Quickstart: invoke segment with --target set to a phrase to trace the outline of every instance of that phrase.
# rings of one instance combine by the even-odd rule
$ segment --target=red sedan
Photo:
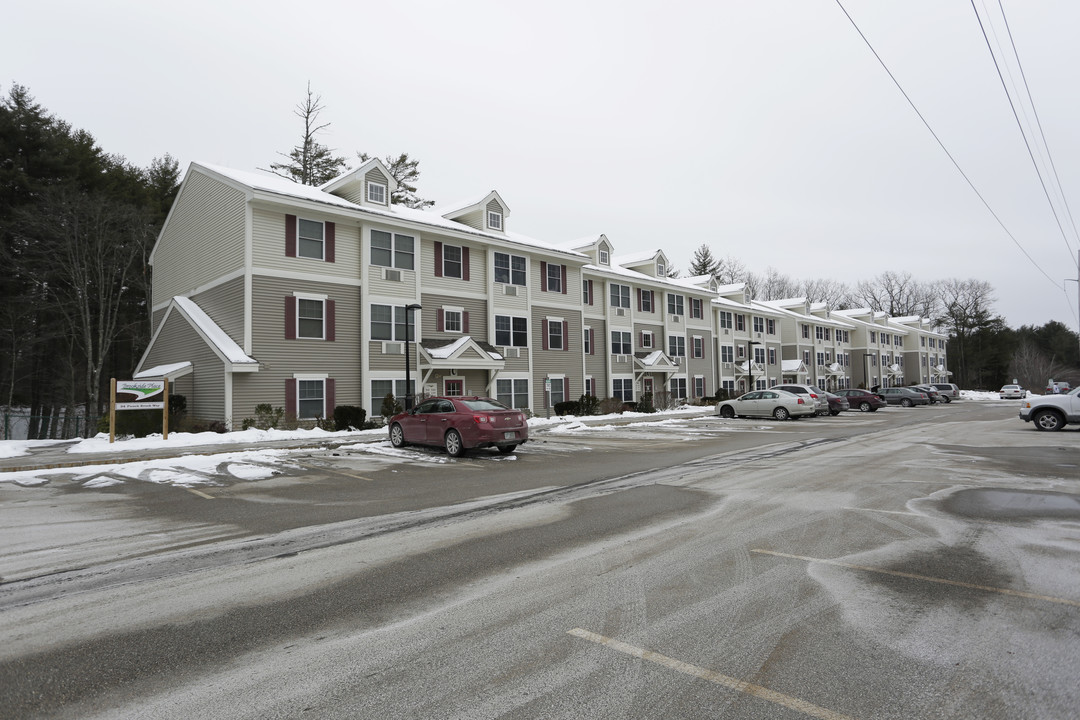
[[[873,412],[887,404],[881,397],[869,391],[862,389],[846,389],[836,391],[836,394],[847,399],[851,408],[860,410],[862,412]]]
[[[392,445],[399,448],[409,444],[427,445],[444,447],[449,455],[460,458],[468,449],[494,447],[506,455],[528,440],[528,427],[525,415],[519,410],[511,409],[491,398],[473,396],[469,397],[434,397],[426,399],[410,411],[394,415],[389,421],[389,437]]]

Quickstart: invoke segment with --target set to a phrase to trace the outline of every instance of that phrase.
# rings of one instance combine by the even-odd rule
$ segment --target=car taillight
[[[489,422],[489,418],[485,415],[474,415],[472,420],[476,423],[481,424]]]
[[[810,395],[812,399],[816,399],[819,397],[815,394],[811,393]]]
[[[797,398],[797,404],[805,404],[803,399],[800,397],[801,398]]]

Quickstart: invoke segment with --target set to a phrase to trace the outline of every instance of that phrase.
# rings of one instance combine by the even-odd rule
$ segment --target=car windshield
[[[477,399],[461,400],[460,402],[473,411],[488,411],[509,410],[508,407],[493,399],[487,398],[479,398]]]

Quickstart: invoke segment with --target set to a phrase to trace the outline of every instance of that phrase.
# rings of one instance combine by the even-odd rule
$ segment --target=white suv
[[[771,389],[783,390],[797,395],[804,398],[806,402],[813,405],[816,415],[829,415],[829,409],[828,400],[824,392],[815,386],[811,385],[797,384],[783,384],[774,386]]]
[[[1019,417],[1026,422],[1034,422],[1036,430],[1044,430],[1053,431],[1062,429],[1067,423],[1080,423],[1080,386],[1067,393],[1055,394],[1022,400],[1020,408]]]

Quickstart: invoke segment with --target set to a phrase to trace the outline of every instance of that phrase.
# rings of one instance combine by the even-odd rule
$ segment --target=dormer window
[[[599,249],[599,263],[602,265],[609,265],[610,259],[608,251],[604,249]]]
[[[488,220],[487,220],[489,229],[502,231],[503,217],[502,213],[488,210],[487,215]]]
[[[386,184],[370,181],[367,182],[367,199],[369,202],[386,205],[387,188]]]
[[[666,268],[665,263],[659,262],[656,265],[656,269],[657,277],[666,277]]]

